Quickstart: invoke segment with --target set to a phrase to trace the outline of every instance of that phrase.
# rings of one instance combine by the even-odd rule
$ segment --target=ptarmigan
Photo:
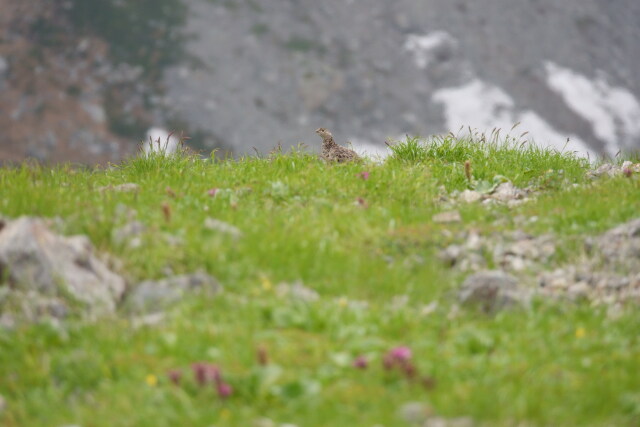
[[[361,160],[360,156],[353,150],[340,146],[334,141],[333,136],[329,131],[323,128],[320,128],[315,131],[319,136],[323,138],[321,158],[329,162],[342,162],[357,161]]]

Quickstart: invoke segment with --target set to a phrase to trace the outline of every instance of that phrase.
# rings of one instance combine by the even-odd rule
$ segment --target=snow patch
[[[147,155],[153,152],[158,153],[162,152],[166,154],[171,154],[176,152],[179,144],[179,138],[174,135],[171,135],[167,130],[157,127],[152,127],[147,132],[145,141],[143,143],[143,152]]]
[[[564,151],[573,151],[586,156],[595,155],[581,139],[574,135],[563,135],[555,129],[536,113],[530,110],[516,111],[515,104],[512,98],[502,89],[476,79],[463,86],[450,88],[445,88],[435,91],[432,100],[443,105],[448,129],[455,130],[466,127],[488,134],[495,128],[500,129],[504,132],[509,131],[515,123],[520,123],[517,129],[517,134],[528,132],[526,140],[539,146],[550,147]]]
[[[428,34],[422,35],[413,34],[408,36],[404,44],[404,49],[413,55],[416,66],[421,69],[426,69],[430,64],[439,54],[455,48],[458,42],[448,33],[443,31],[437,31]]]
[[[388,157],[390,153],[386,146],[378,145],[362,139],[354,138],[350,140],[351,148],[360,156],[369,158],[373,160],[377,160],[381,161]]]
[[[610,85],[606,80],[606,76],[602,74],[594,80],[551,62],[546,62],[547,82],[550,88],[560,95],[569,108],[582,117],[591,122],[593,131],[596,136],[606,142],[608,154],[613,155],[620,149],[631,148],[640,138],[640,103],[631,92],[623,88]]]

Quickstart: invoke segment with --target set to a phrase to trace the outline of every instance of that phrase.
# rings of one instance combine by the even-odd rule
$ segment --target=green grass
[[[534,234],[554,232],[567,247],[548,269],[582,254],[574,241],[585,234],[594,235],[636,216],[640,200],[640,178],[604,178],[592,183],[584,176],[589,164],[568,154],[514,144],[448,137],[426,141],[411,139],[392,147],[392,157],[384,163],[328,165],[312,155],[297,151],[260,158],[198,160],[181,156],[138,158],[108,169],[49,168],[31,164],[0,170],[0,213],[10,217],[25,215],[64,218],[64,234],[88,234],[99,252],[111,252],[123,261],[122,272],[131,282],[162,277],[167,266],[176,274],[204,270],[222,281],[226,292],[214,298],[190,297],[169,311],[161,325],[134,328],[132,319],[122,316],[89,322],[74,317],[58,326],[46,323],[20,326],[15,330],[0,330],[0,394],[6,401],[0,424],[10,426],[44,426],[72,424],[87,426],[140,425],[249,426],[260,417],[301,426],[372,425],[408,425],[396,414],[403,403],[419,401],[431,407],[434,414],[446,417],[468,416],[485,425],[637,425],[640,421],[640,318],[637,307],[627,307],[620,318],[609,318],[604,309],[581,304],[536,302],[531,310],[511,310],[490,317],[464,308],[454,317],[455,290],[464,277],[438,262],[437,253],[459,230],[478,229],[486,232],[516,229],[515,216],[538,216],[539,220],[521,228]],[[456,206],[464,220],[458,224],[436,224],[430,218],[445,208],[435,201],[440,193],[468,188],[464,162],[470,162],[474,180],[490,180],[501,175],[520,187],[529,186],[541,192],[534,200],[513,208],[473,204]],[[235,392],[229,399],[220,400],[212,387],[198,388],[193,381],[189,365],[203,360],[217,364]],[[123,206],[137,210],[137,218],[149,227],[138,249],[113,243],[111,231],[127,221]],[[382,368],[382,357],[391,347],[410,346],[419,375],[413,381]],[[277,295],[277,283],[300,281],[320,294],[318,301],[304,302]],[[208,215],[234,225],[244,233],[239,241],[204,228]],[[135,181],[140,187],[139,193],[98,192],[98,187]],[[172,385],[165,374],[173,368],[184,371],[183,386]],[[355,370],[350,362],[361,353],[370,359],[368,370]],[[270,363],[265,367],[256,362],[256,348],[266,347]],[[180,238],[182,245],[169,246],[167,236]],[[409,297],[406,306],[393,303],[399,295]],[[437,308],[428,315],[422,309],[436,300]],[[426,376],[434,383],[428,388],[421,383]]]

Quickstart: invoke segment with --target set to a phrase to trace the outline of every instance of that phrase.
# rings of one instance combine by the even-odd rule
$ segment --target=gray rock
[[[165,313],[161,312],[157,312],[153,313],[145,314],[131,318],[131,325],[134,329],[138,329],[144,327],[154,327],[160,325],[165,319]]]
[[[133,220],[122,226],[112,230],[112,240],[115,244],[120,245],[127,243],[129,247],[134,248],[141,246],[142,243],[140,237],[146,230],[146,226],[142,222]]]
[[[635,272],[640,272],[640,218],[639,218],[616,227],[606,232],[599,237],[596,242],[596,246],[606,263],[614,267],[630,269]]]
[[[467,189],[462,192],[458,197],[459,200],[468,203],[472,203],[477,202],[482,200],[482,194],[479,192]]]
[[[125,289],[125,282],[123,278],[109,270],[105,264],[94,256],[92,245],[86,236],[77,236],[65,237],[51,232],[43,220],[29,217],[21,217],[13,221],[7,222],[0,231],[0,270],[5,274],[9,284],[13,289],[38,292],[43,295],[69,299],[82,304],[96,314],[114,311]],[[64,309],[54,308],[55,313],[63,313]]]
[[[110,185],[99,187],[96,190],[100,192],[112,191],[115,192],[138,192],[140,188],[138,184],[132,183],[124,183],[119,185]]]
[[[526,302],[526,294],[518,285],[518,280],[514,277],[502,271],[495,270],[482,272],[470,275],[464,281],[458,294],[458,298],[461,304],[469,306],[479,306],[484,312],[493,312],[502,308]]]
[[[550,272],[543,272],[538,277],[541,295],[560,299],[579,300],[586,299],[595,305],[602,304],[608,304],[613,305],[628,301],[640,302],[640,273],[629,275],[622,275],[599,263],[594,263],[593,259],[578,265],[567,265]]]
[[[238,239],[242,237],[242,233],[240,229],[230,224],[220,220],[211,217],[207,217],[204,222],[204,227],[209,230],[216,231],[230,236],[235,239]]]
[[[21,292],[23,291],[13,291],[11,297],[14,301],[18,302],[21,307],[21,315],[29,321],[37,321],[43,318],[65,319],[69,312],[68,304],[60,298],[45,296],[33,291]]]
[[[464,248],[460,245],[449,245],[443,250],[439,252],[439,258],[447,265],[452,267],[455,266],[462,257],[464,253]]]
[[[610,177],[620,176],[621,175],[630,176],[635,173],[640,173],[640,163],[635,164],[630,161],[626,161],[621,165],[609,163],[605,163],[601,165],[594,170],[591,170],[586,173],[586,176],[593,179],[605,176]]]
[[[493,249],[493,259],[495,264],[508,271],[521,271],[527,269],[536,268],[542,265],[546,265],[555,253],[555,245],[553,236],[547,235],[536,237],[530,236],[516,231],[509,240],[496,243]]]
[[[7,330],[13,330],[16,326],[16,321],[15,316],[12,315],[7,313],[4,313],[0,314],[0,328]]]
[[[450,245],[440,252],[439,256],[446,264],[461,271],[476,271],[486,268],[485,254],[493,254],[493,263],[506,271],[520,271],[528,269],[540,269],[549,262],[555,253],[555,245],[553,236],[549,235],[534,237],[517,230],[512,233],[496,234],[487,236],[483,236],[475,232],[465,232],[457,238],[464,241],[460,244],[454,244]]]
[[[472,427],[477,424],[475,424],[472,418],[468,417],[447,418],[441,417],[431,417],[427,419],[423,425],[423,427]]]
[[[178,302],[186,295],[199,292],[212,296],[222,292],[222,287],[214,277],[202,272],[192,274],[176,276],[156,281],[144,281],[135,286],[126,299],[125,305],[128,310],[135,312],[156,312],[161,311]]]
[[[278,296],[282,298],[285,297],[290,297],[294,300],[305,302],[311,302],[315,301],[319,299],[319,294],[314,290],[306,286],[301,282],[298,281],[292,284],[286,283],[279,283],[276,287],[275,291]]]
[[[277,425],[274,421],[270,419],[265,417],[260,417],[262,418],[258,418],[253,421],[253,427],[276,427]]]
[[[436,223],[457,223],[462,221],[461,214],[457,211],[448,211],[442,212],[437,214],[432,217],[432,221]]]
[[[513,200],[519,200],[523,199],[526,195],[525,191],[516,187],[510,182],[505,182],[500,184],[499,184],[495,190],[491,195],[492,198],[498,201],[503,202],[507,202]]]
[[[412,424],[421,424],[425,422],[432,413],[432,409],[428,405],[421,402],[407,402],[400,407],[398,411],[398,416],[405,421]]]

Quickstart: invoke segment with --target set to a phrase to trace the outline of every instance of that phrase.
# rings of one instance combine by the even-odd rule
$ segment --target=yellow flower
[[[231,411],[226,408],[222,409],[222,410],[220,414],[220,417],[225,420],[230,418],[231,416]]]
[[[348,299],[345,297],[340,297],[337,302],[340,307],[346,307],[348,304]]]
[[[146,376],[145,380],[146,382],[149,386],[154,387],[156,386],[158,382],[158,378],[154,375],[152,374],[150,374]]]
[[[268,291],[270,291],[272,288],[272,284],[270,280],[265,276],[262,276],[261,278],[261,282],[263,290]]]
[[[582,327],[580,327],[576,329],[575,334],[576,338],[580,339],[585,337],[586,335],[586,329]]]

